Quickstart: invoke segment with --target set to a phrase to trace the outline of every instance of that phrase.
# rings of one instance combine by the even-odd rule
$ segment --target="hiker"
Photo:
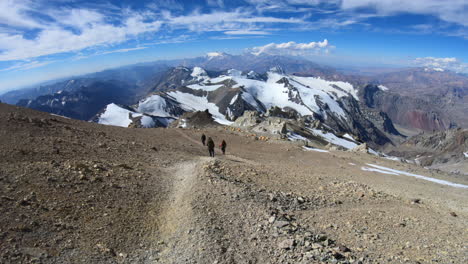
[[[225,140],[222,140],[222,143],[219,145],[222,151],[223,155],[225,155],[225,152],[227,144],[226,144]]]
[[[215,146],[214,142],[210,136],[208,139],[207,146],[209,151],[210,157],[214,157],[215,152],[214,151]]]
[[[202,134],[201,139],[203,146],[205,146],[206,137],[205,134]]]

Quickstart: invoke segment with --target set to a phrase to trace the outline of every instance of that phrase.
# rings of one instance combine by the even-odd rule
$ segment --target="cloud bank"
[[[41,6],[38,1],[22,0],[0,0],[0,61],[25,60],[48,55],[79,51],[91,48],[104,48],[134,40],[144,43],[178,30],[188,31],[197,34],[209,32],[215,32],[227,35],[270,35],[269,26],[277,24],[298,24],[303,23],[302,19],[267,16],[256,14],[253,10],[237,9],[230,11],[215,10],[208,13],[201,13],[197,10],[186,14],[174,15],[170,9],[161,9],[157,6],[152,6],[158,10],[147,9],[143,11],[137,11],[127,8],[119,8],[111,6],[104,9],[94,8],[75,8],[69,7],[57,9],[50,6]]]
[[[324,41],[319,42],[301,43],[297,43],[293,41],[283,43],[275,44],[277,43],[272,43],[262,46],[250,48],[248,51],[257,56],[261,54],[274,55],[289,55],[293,56],[306,55],[313,53],[323,52],[328,53],[333,46],[330,45],[327,39],[322,40]]]

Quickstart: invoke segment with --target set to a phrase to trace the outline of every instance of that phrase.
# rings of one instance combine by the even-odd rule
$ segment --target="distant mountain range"
[[[167,117],[172,120],[188,111],[211,109],[210,113],[220,122],[231,122],[249,109],[264,113],[275,106],[288,110],[293,109],[300,116],[308,116],[321,121],[337,133],[355,133],[367,141],[382,145],[393,140],[400,141],[401,131],[440,130],[457,127],[468,127],[468,77],[439,69],[409,68],[367,76],[352,75],[296,57],[243,54],[239,55],[214,52],[202,57],[133,65],[81,76],[34,88],[8,92],[0,97],[1,101],[83,120],[99,120],[98,115],[105,113],[111,103],[138,116],[149,116],[158,125],[164,125]]]

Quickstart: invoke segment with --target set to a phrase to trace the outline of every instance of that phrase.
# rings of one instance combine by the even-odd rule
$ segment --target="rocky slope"
[[[460,127],[464,128],[468,127],[468,119],[465,114],[468,110],[468,77],[448,71],[435,70],[428,68],[414,68],[378,75],[373,78],[373,82],[383,85],[387,92],[373,93],[371,96],[371,91],[366,91],[373,102],[371,106],[387,113],[394,122],[405,127],[420,129],[427,131],[438,130],[443,130],[456,127]]]
[[[410,138],[397,147],[388,147],[386,151],[391,155],[396,156],[403,157],[407,159],[415,160],[420,165],[429,167],[438,168],[457,173],[468,174],[467,168],[468,168],[468,129],[452,129],[454,130],[439,131],[432,133],[422,133]]]
[[[201,130],[185,129],[139,129],[108,126],[57,117],[27,109],[0,104],[0,222],[0,262],[5,263],[302,263],[466,263],[464,232],[467,227],[466,188],[453,187],[412,177],[369,170],[374,164],[468,185],[466,178],[426,170],[413,165],[397,163],[366,154],[339,151],[321,152],[304,150],[302,146],[283,140],[257,140],[248,133],[214,128]],[[217,142],[224,138],[228,143],[227,155],[208,159],[206,150],[198,140],[202,132],[210,136]]]

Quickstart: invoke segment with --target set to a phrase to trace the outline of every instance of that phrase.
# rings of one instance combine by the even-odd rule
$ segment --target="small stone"
[[[269,223],[274,223],[276,219],[276,217],[275,216],[271,216],[268,220]]]
[[[337,251],[344,252],[350,252],[351,250],[345,246],[341,245],[339,245],[337,249],[339,250]]]
[[[311,247],[314,249],[318,249],[323,248],[323,245],[322,245],[318,243],[312,243]]]
[[[411,204],[420,204],[421,202],[422,201],[418,198],[413,199],[411,200]]]
[[[301,204],[305,202],[305,199],[304,198],[299,196],[297,199],[297,201]]]
[[[272,193],[270,193],[269,196],[269,200],[273,202],[275,202],[277,200],[274,194]]]
[[[289,225],[289,222],[281,220],[279,221],[277,221],[276,220],[275,225],[277,228],[281,228],[286,226]]]
[[[459,216],[454,212],[450,212],[450,215],[454,217],[455,217]]]
[[[282,241],[278,244],[278,245],[280,249],[293,249],[295,244],[295,240],[293,239],[286,239]]]

